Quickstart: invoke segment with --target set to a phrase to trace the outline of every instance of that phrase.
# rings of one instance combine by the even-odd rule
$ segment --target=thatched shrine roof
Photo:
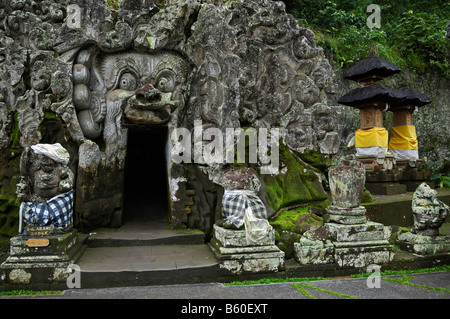
[[[338,101],[338,103],[345,105],[359,108],[373,104],[377,104],[382,105],[387,103],[390,104],[397,103],[401,102],[402,98],[400,94],[397,90],[377,84],[375,84],[365,87],[357,88],[353,90],[341,97]]]
[[[370,57],[362,60],[352,67],[345,72],[343,76],[345,80],[346,79],[355,81],[362,82],[374,79],[379,80],[394,74],[401,72],[400,68],[393,64],[381,58],[377,57]]]
[[[431,103],[431,99],[426,95],[413,89],[406,86],[404,86],[397,89],[397,93],[401,98],[401,100],[392,102],[390,106],[393,108],[404,106],[414,106],[421,107],[430,103]]]

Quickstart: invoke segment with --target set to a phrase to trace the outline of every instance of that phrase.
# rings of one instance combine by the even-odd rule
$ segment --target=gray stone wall
[[[202,120],[202,128],[215,127],[220,129],[245,127],[262,128],[278,128],[287,152],[299,162],[306,182],[320,185],[320,172],[297,157],[307,151],[329,156],[335,154],[341,142],[337,108],[327,102],[327,95],[336,91],[333,71],[321,48],[316,46],[314,34],[310,30],[300,27],[291,15],[286,14],[284,2],[265,0],[212,1],[208,0],[151,1],[147,0],[122,0],[111,6],[107,1],[81,0],[49,0],[36,3],[30,0],[12,0],[0,3],[0,152],[9,155],[1,158],[1,167],[12,165],[23,148],[38,143],[61,143],[71,154],[70,166],[76,174],[76,205],[75,220],[85,231],[100,226],[117,226],[123,206],[123,185],[128,132],[125,124],[150,125],[167,125],[170,134],[177,126],[193,130],[194,120]],[[168,177],[171,223],[175,226],[189,225],[209,231],[220,208],[221,185],[220,176],[231,167],[227,164],[219,165],[174,164],[168,159]],[[4,194],[7,185],[14,184],[14,172],[4,172],[0,177],[4,199],[15,198],[13,193]],[[289,189],[290,203],[304,201],[303,194]],[[290,172],[285,169],[283,173],[288,181]],[[317,200],[308,193],[307,200]],[[318,189],[321,200],[324,190]],[[265,185],[270,192],[272,185]],[[259,162],[254,167],[259,171]]]

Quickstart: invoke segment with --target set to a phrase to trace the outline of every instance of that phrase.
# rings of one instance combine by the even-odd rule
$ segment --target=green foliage
[[[447,175],[437,174],[433,176],[434,180],[433,181],[441,188],[445,188],[449,189],[450,187],[450,175]]]
[[[63,291],[42,290],[42,291],[22,290],[13,290],[11,291],[6,291],[0,292],[0,296],[11,296],[30,295],[48,295],[61,294],[62,292]]]
[[[293,284],[292,287],[296,288],[296,289],[307,297],[313,299],[318,299],[308,292],[305,288],[307,288],[318,291],[331,294],[337,296],[349,299],[359,299],[358,297],[352,296],[345,294],[325,289],[317,287],[313,285],[309,284]]]
[[[264,278],[256,280],[234,281],[230,283],[229,283],[225,285],[232,286],[253,285],[261,284],[282,283],[297,282],[314,281],[323,280],[327,280],[327,278],[321,277],[290,277],[286,278],[266,277],[268,278]]]
[[[118,0],[107,0],[107,3],[112,9],[117,10],[118,10]]]
[[[420,73],[437,70],[443,73],[445,77],[450,77],[450,64],[449,60],[450,40],[445,38],[445,28],[450,18],[450,3],[438,0],[432,0],[414,1],[410,0],[402,1],[380,0],[376,2],[381,7],[381,28],[370,29],[366,24],[367,19],[371,13],[366,12],[367,6],[374,2],[371,0],[294,0],[288,7],[295,18],[299,21],[300,25],[310,28],[316,33],[317,44],[332,52],[334,61],[338,66],[346,68],[365,57],[371,44],[378,44],[379,56],[397,65],[403,70],[410,69],[416,73]]]
[[[429,273],[443,271],[450,271],[450,265],[438,265],[438,266],[427,268],[415,269],[393,270],[386,270],[382,271],[380,275],[382,276],[397,275],[413,274],[424,273]],[[361,274],[356,274],[350,275],[351,278],[355,278],[368,277],[373,275],[375,273],[359,273]]]

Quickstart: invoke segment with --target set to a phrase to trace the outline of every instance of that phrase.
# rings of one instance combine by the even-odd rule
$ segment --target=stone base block
[[[230,230],[214,225],[215,232],[214,237],[210,242],[210,246],[215,254],[219,262],[219,267],[226,272],[235,275],[246,273],[269,273],[277,272],[285,268],[285,253],[278,248],[275,244],[274,235],[274,231],[269,232],[266,238],[259,245],[249,246],[246,241],[245,234],[245,230]]]
[[[66,234],[43,236],[17,236],[10,239],[10,255],[6,261],[8,263],[25,263],[60,262],[69,261],[73,255],[78,249],[80,247],[80,243],[78,243],[78,230],[73,230]]]
[[[450,236],[446,235],[440,235],[432,237],[430,236],[426,236],[410,233],[412,232],[407,232],[399,235],[398,238],[397,243],[401,249],[417,254],[422,255],[434,255],[439,254],[446,253],[450,252]]]
[[[382,265],[390,263],[394,257],[392,246],[386,241],[375,241],[371,242],[365,241],[364,242],[342,243],[338,243],[334,242],[335,250],[335,261],[338,266],[343,267],[352,267],[359,268],[366,267],[372,264]]]
[[[328,235],[329,239],[335,242],[354,242],[365,241],[384,240],[389,239],[390,235],[389,229],[382,224],[374,222],[368,221],[363,224],[350,225],[346,225],[334,223],[326,223],[325,226],[328,231]]]
[[[248,246],[246,239],[246,230],[232,230],[228,229],[215,225],[214,226],[214,237],[220,242],[223,247],[244,247]],[[251,246],[258,246],[275,245],[275,230],[271,230],[267,235],[261,242],[257,244]]]
[[[83,251],[82,247],[82,243],[78,241],[78,232],[75,230],[67,234],[35,237],[27,236],[18,236],[10,239],[10,255],[0,267],[3,274],[3,283],[12,287],[44,287],[48,287],[57,283],[65,287],[67,279],[72,275],[73,269],[71,268],[77,261]]]
[[[58,289],[55,284],[59,284],[66,288],[67,280],[73,273],[76,268],[71,268],[75,263],[75,257],[73,260],[65,262],[29,263],[10,263],[6,261],[1,265],[0,270],[3,272],[4,276],[0,282],[11,287],[21,287],[30,289],[30,287],[54,287],[54,289]]]
[[[324,242],[319,240],[313,241],[301,238],[299,243],[294,243],[295,258],[301,265],[306,265],[330,264],[334,263],[334,247],[332,243],[328,240]]]
[[[284,259],[285,255],[276,245],[248,247],[243,247],[227,248],[215,245],[212,239],[211,247],[219,261],[219,267],[227,272],[235,275],[239,275],[245,273],[270,273],[277,272],[285,268],[285,263]]]
[[[327,221],[329,222],[333,222],[341,224],[362,224],[367,222],[365,215],[366,211],[366,207],[362,206],[351,208],[344,208],[333,206],[331,206],[326,209],[328,214]]]

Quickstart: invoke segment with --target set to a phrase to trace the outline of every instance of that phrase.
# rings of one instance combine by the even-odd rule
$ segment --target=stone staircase
[[[218,262],[208,245],[204,244],[204,233],[198,230],[172,230],[162,224],[148,224],[140,222],[134,222],[117,229],[99,229],[89,235],[85,243],[86,247],[84,253],[76,263],[80,267],[81,283],[81,288],[96,288],[111,287],[138,286],[166,284],[183,284],[215,281],[217,278]]]

